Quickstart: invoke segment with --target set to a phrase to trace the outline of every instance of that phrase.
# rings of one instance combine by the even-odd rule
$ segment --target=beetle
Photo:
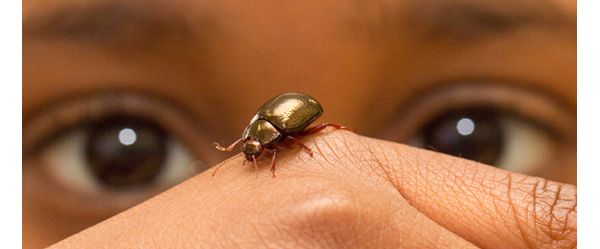
[[[254,166],[256,175],[257,166],[256,159],[266,150],[272,152],[271,165],[272,176],[275,177],[275,161],[278,151],[276,147],[282,143],[293,144],[299,145],[308,154],[312,157],[314,152],[297,138],[316,133],[328,127],[353,131],[352,129],[341,125],[329,123],[324,123],[307,129],[307,127],[322,115],[323,111],[321,104],[314,98],[308,95],[300,93],[291,92],[279,95],[269,100],[261,106],[251,120],[249,124],[244,130],[241,138],[237,140],[227,147],[222,146],[217,143],[213,143],[213,146],[220,151],[228,152],[233,150],[237,145],[242,144],[241,150],[245,156],[245,159],[252,162]],[[213,173],[213,176],[220,167],[219,165]]]

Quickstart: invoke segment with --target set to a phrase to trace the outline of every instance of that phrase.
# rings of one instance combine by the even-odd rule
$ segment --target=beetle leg
[[[306,153],[313,157],[313,153],[311,149],[299,140],[291,136],[288,136],[284,139],[286,140],[294,143],[303,148]]]
[[[307,130],[302,133],[302,135],[308,135],[316,133],[324,129],[325,128],[330,126],[336,128],[334,129],[339,129],[355,132],[355,130],[351,128],[344,126],[336,124],[328,123],[324,123],[319,125],[318,125]]]
[[[252,160],[254,168],[255,178],[257,178],[257,173],[258,167],[256,159],[256,158],[253,154],[252,159]]]
[[[272,177],[275,178],[275,162],[277,154],[277,150],[275,149],[272,150],[272,154],[271,167]]]
[[[243,141],[242,137],[227,147],[224,147],[217,143],[213,143],[213,146],[217,149],[224,152],[228,152],[234,149],[239,143]]]

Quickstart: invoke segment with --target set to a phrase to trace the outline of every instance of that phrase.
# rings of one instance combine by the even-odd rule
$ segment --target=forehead
[[[269,72],[267,80],[273,82],[285,82],[296,76],[296,82],[314,82],[322,79],[312,77],[304,72],[317,72],[326,68],[331,72],[336,73],[330,68],[347,60],[373,60],[372,56],[383,56],[368,50],[384,51],[388,47],[417,49],[417,47],[440,46],[454,50],[467,48],[479,42],[505,38],[520,30],[574,30],[575,24],[574,1],[555,2],[551,0],[531,1],[455,0],[410,0],[352,1],[334,0],[312,1],[250,1],[232,0],[210,1],[177,0],[169,1],[147,0],[119,1],[115,0],[93,0],[89,1],[57,0],[51,1],[29,0],[24,2],[24,31],[25,41],[71,41],[94,48],[102,48],[119,56],[130,55],[139,56],[162,53],[192,60],[207,57],[216,50],[223,54],[213,55],[225,59],[209,62],[217,65],[222,64],[232,68],[241,68],[240,73]],[[235,55],[235,61],[225,57]],[[255,61],[248,64],[246,58]]]
[[[287,2],[271,1],[243,1],[239,0],[207,1],[176,0],[172,1],[144,0],[123,1],[107,0],[78,1],[68,0],[42,1],[38,0],[29,0],[24,2],[24,18],[27,24],[36,24],[35,19],[42,21],[55,21],[48,28],[68,21],[89,29],[100,28],[100,24],[108,25],[127,24],[139,28],[144,25],[156,25],[154,29],[166,29],[173,28],[177,25],[189,27],[196,31],[196,26],[211,23],[226,35],[229,29],[235,29],[236,35],[260,36],[263,41],[271,38],[292,40],[303,35],[320,34],[319,38],[330,31],[335,30],[334,34],[367,29],[380,31],[384,28],[418,30],[423,33],[444,31],[437,35],[449,33],[457,38],[463,38],[471,32],[481,34],[526,26],[530,24],[539,25],[550,25],[574,19],[575,1],[564,1],[554,2],[550,0],[533,1],[451,0],[409,0],[349,1],[335,0]],[[455,33],[460,26],[462,34]]]

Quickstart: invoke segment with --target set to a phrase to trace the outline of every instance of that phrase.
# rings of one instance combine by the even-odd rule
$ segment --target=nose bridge
[[[278,82],[278,84],[300,84],[308,82],[330,81],[336,77],[323,79],[324,73],[339,70],[340,66],[355,58],[356,44],[351,41],[354,36],[349,36],[348,29],[350,25],[349,17],[353,4],[336,1],[329,1],[309,1],[287,2],[283,3],[279,1],[253,1],[251,5],[244,1],[221,1],[214,6],[222,16],[235,16],[239,17],[220,20],[225,38],[218,43],[227,46],[227,50],[220,51],[219,57],[230,63],[240,63],[232,66],[237,70],[228,74],[231,78],[243,79],[246,84],[259,86],[267,82]]]

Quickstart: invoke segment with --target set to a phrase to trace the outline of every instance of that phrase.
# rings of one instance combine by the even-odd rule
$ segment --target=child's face
[[[213,141],[224,143],[237,139],[258,107],[271,97],[282,92],[297,91],[314,95],[326,110],[319,122],[335,122],[354,128],[361,134],[410,144],[476,160],[507,169],[569,183],[576,183],[576,1],[416,1],[239,1],[235,0],[205,1],[180,0],[174,1],[114,1],[28,0],[23,3],[23,66],[24,164],[23,227],[25,247],[45,246],[83,229],[174,184],[226,158],[210,146]],[[90,144],[90,133],[101,134],[108,129],[118,130],[136,126],[139,140],[143,132],[156,146],[144,149],[162,157],[152,167],[160,167],[156,177],[165,180],[159,184],[140,184],[116,171],[102,179],[91,173],[90,153],[97,144]]]

